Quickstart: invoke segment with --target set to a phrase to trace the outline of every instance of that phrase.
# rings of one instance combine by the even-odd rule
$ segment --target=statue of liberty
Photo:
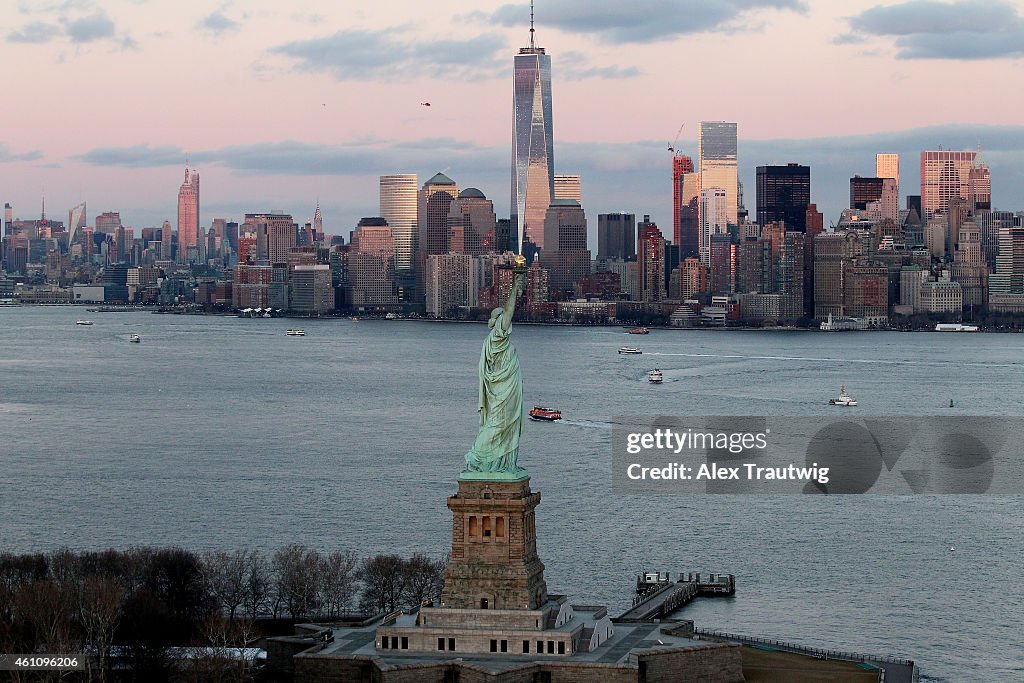
[[[529,477],[527,471],[517,465],[518,452],[523,418],[523,384],[517,351],[509,339],[517,296],[523,291],[525,283],[525,259],[517,256],[512,289],[505,305],[494,309],[488,322],[489,332],[482,348],[479,364],[479,390],[478,411],[480,415],[480,428],[472,449],[465,456],[467,467],[460,475],[460,480],[481,480],[518,481]]]

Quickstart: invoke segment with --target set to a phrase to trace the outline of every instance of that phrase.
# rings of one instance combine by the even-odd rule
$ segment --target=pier
[[[637,577],[637,594],[630,609],[616,618],[616,622],[627,622],[646,621],[664,618],[687,604],[696,597],[714,597],[735,595],[735,576],[730,574],[722,574],[680,573],[675,581],[669,573],[648,572]]]

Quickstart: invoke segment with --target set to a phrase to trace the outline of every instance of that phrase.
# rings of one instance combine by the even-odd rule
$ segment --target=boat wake
[[[958,366],[975,365],[989,368],[994,367],[1016,367],[1020,364],[1014,363],[995,364],[987,363],[966,363],[955,361],[934,361],[844,358],[822,357],[749,355],[739,354],[683,353],[661,352],[647,352],[647,355],[701,358],[713,358],[751,360],[771,360],[821,362],[830,362],[840,364],[871,364],[941,366],[946,366],[953,364]]]
[[[581,427],[607,430],[611,430],[615,425],[610,422],[604,422],[587,420],[563,419],[559,422],[562,424]]]

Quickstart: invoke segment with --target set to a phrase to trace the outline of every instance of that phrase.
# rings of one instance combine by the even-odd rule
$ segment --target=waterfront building
[[[492,202],[478,188],[467,188],[458,194],[458,198],[451,202],[448,215],[449,243],[450,252],[476,256],[486,253],[505,250],[504,245],[499,248],[496,238],[497,223]]]
[[[968,217],[959,226],[959,235],[951,269],[952,279],[960,284],[962,289],[962,302],[965,309],[982,311],[987,305],[988,285],[988,271],[982,251],[980,231],[974,217]]]
[[[636,257],[635,236],[635,215],[624,213],[598,214],[598,259],[612,259],[631,260]]]
[[[691,157],[682,154],[674,153],[672,160],[673,219],[673,242],[678,245],[682,245],[691,238],[696,238],[696,234],[684,236],[682,213],[684,209],[689,207],[690,201],[697,196],[697,178]],[[696,249],[696,243],[691,248]],[[687,244],[685,248],[691,246]]]
[[[334,310],[334,292],[332,287],[330,265],[315,263],[294,265],[290,273],[290,309],[296,312],[310,314],[322,314]]]
[[[900,293],[899,304],[910,313],[918,313],[921,309],[921,285],[928,275],[928,271],[915,264],[900,267]]]
[[[921,283],[920,310],[927,313],[951,313],[960,314],[963,309],[963,291],[960,283],[947,279],[935,281],[926,281]]]
[[[397,270],[411,271],[414,266],[414,255],[416,248],[417,215],[419,199],[416,174],[396,174],[379,176],[379,215],[384,218],[392,229],[395,245],[395,266]]]
[[[739,192],[737,158],[737,124],[733,122],[714,121],[716,122],[700,122],[698,128],[699,192],[711,188],[718,188],[724,193],[723,210],[726,224],[738,225]],[[706,225],[709,221],[703,217],[704,204],[701,204],[701,224]]]
[[[274,214],[265,217],[265,221],[261,224],[266,226],[267,246],[267,258],[274,264],[287,263],[289,251],[297,245],[297,226],[289,214]]]
[[[995,271],[989,278],[989,305],[992,311],[1004,312],[1024,313],[1024,220],[1018,215],[1012,223],[1004,224],[999,228],[999,247]]]
[[[728,208],[729,198],[726,189],[715,187],[707,187],[700,190],[700,209],[699,246],[700,258],[706,265],[710,266],[711,253],[710,252],[712,235],[726,233],[728,229]]]
[[[554,197],[554,175],[551,76],[551,60],[542,47],[536,46],[532,10],[529,47],[522,47],[514,59],[514,73],[510,228],[516,240],[517,252],[528,241],[538,249],[544,248],[544,225],[546,213]]]
[[[471,309],[479,306],[480,260],[469,254],[463,253],[448,253],[450,254],[428,255],[426,263],[426,311],[428,316],[443,318],[455,317],[459,309]]]
[[[425,267],[427,255],[435,254],[445,254],[450,252],[450,230],[448,221],[452,202],[457,198],[459,193],[457,183],[440,171],[424,183],[419,194],[417,225],[416,266],[416,302],[423,303],[425,295]]]
[[[266,262],[258,263],[240,263],[234,269],[233,276],[232,299],[232,306],[237,309],[254,308],[265,308],[269,306],[270,299],[269,292],[273,277],[273,270],[270,264]]]
[[[687,257],[680,263],[679,290],[678,298],[682,300],[691,299],[708,290],[707,281],[707,268],[701,260],[695,257]]]
[[[584,210],[577,201],[570,199],[556,199],[547,210],[544,225],[544,239],[545,249],[541,251],[540,262],[549,272],[551,288],[557,290],[570,290],[575,282],[590,273],[591,252],[587,249],[587,224]]]
[[[733,294],[736,290],[736,251],[731,236],[727,233],[711,234],[710,247],[709,278],[710,290],[712,294]]]
[[[179,189],[177,209],[178,259],[179,263],[187,263],[189,259],[188,253],[190,249],[196,249],[198,244],[200,217],[200,196],[199,173],[195,171],[190,172],[186,165],[184,181]]]
[[[665,285],[665,239],[659,228],[654,224],[649,222],[645,216],[647,226],[643,228],[640,235],[636,270],[638,278],[639,301],[647,302],[659,302],[667,297]]]
[[[395,268],[394,241],[392,232],[386,221],[380,217],[362,218],[354,232],[348,259],[348,279],[351,290],[351,304],[356,307],[378,307],[395,305],[398,301],[394,291]]]
[[[638,274],[637,261],[627,261],[620,259],[608,259],[599,261],[599,269],[618,275],[621,289],[628,300],[638,300],[640,291],[638,281],[639,281]]]
[[[806,232],[807,208],[810,204],[810,167],[794,163],[789,163],[784,166],[758,166],[756,171],[757,213],[757,223],[763,226],[771,222],[785,221],[787,231]]]
[[[814,254],[814,318],[820,320],[826,319],[830,314],[837,318],[848,316],[845,306],[845,287],[847,273],[854,259],[863,254],[863,243],[857,230],[820,234],[815,237]]]

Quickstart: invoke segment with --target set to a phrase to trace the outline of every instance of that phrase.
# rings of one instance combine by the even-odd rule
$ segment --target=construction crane
[[[667,150],[671,152],[675,155],[676,153],[676,146],[679,138],[685,125],[685,123],[681,124],[672,142],[667,145]]]

